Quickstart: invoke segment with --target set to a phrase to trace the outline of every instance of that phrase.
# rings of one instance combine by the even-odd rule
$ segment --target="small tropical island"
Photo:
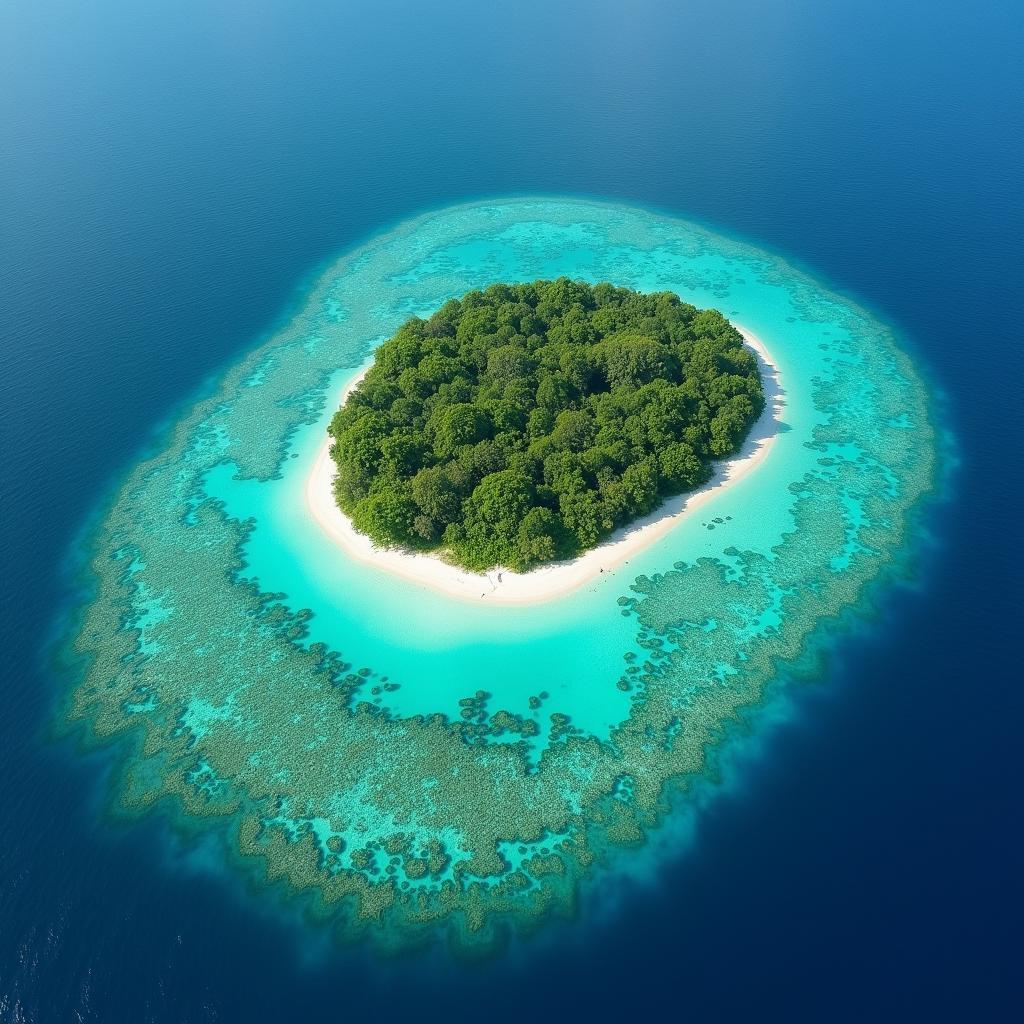
[[[738,714],[771,700],[843,617],[908,562],[922,496],[934,486],[936,448],[925,389],[887,326],[772,255],[683,222],[617,204],[532,198],[476,202],[425,215],[369,241],[325,270],[298,316],[245,358],[170,430],[167,447],[135,465],[87,548],[97,587],[86,592],[64,662],[80,676],[67,704],[68,723],[95,747],[125,751],[111,774],[119,814],[160,814],[195,835],[218,836],[263,898],[286,897],[341,939],[394,952],[444,938],[455,950],[501,948],[550,918],[566,918],[650,840],[677,800],[702,799],[703,778],[716,778]],[[580,545],[547,471],[569,456],[579,475],[603,511],[627,465],[589,462],[605,447],[640,465],[681,442],[712,475],[570,559],[481,573],[445,562],[444,536],[490,473],[458,490],[458,516],[417,541],[415,480],[426,469],[467,467],[505,433],[514,435],[496,474],[520,467],[541,507]],[[396,480],[408,542],[380,548],[337,505],[330,425],[339,406],[341,431],[367,416],[365,490],[353,507]],[[547,285],[471,294],[432,317],[447,297],[469,291],[451,282],[546,278],[553,252],[577,279],[603,281],[612,265],[630,286],[689,291],[698,306],[719,305],[732,324],[666,296],[638,296],[606,286]],[[733,455],[716,456],[731,439],[712,423],[739,394],[757,405],[757,376],[765,407]],[[435,452],[447,406],[481,406],[480,438]],[[395,437],[420,439],[420,454],[389,475]],[[518,408],[522,437],[501,429],[488,401]],[[565,412],[586,412],[593,422],[575,441],[558,424]],[[367,340],[391,337],[412,311],[426,314],[373,356]],[[567,408],[551,410],[543,380],[563,380]],[[642,853],[645,872],[673,842],[666,831]],[[508,346],[525,372],[499,378]],[[652,399],[679,388],[678,403]]]
[[[574,559],[671,498],[697,489],[712,477],[713,462],[736,454],[766,405],[758,360],[740,333],[719,311],[690,306],[672,292],[644,293],[603,283],[594,285],[563,278],[526,284],[497,284],[446,303],[427,320],[413,316],[376,350],[373,364],[349,390],[329,426],[334,501],[355,528],[379,548],[431,554],[474,573],[501,567],[522,574],[551,562]]]

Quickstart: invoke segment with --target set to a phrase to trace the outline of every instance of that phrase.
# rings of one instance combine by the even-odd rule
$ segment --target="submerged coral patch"
[[[343,936],[369,935],[383,946],[400,947],[443,930],[467,945],[491,940],[498,920],[524,926],[573,907],[581,878],[631,851],[669,810],[670,794],[687,790],[742,709],[758,704],[781,669],[801,658],[906,548],[910,517],[933,482],[935,453],[924,388],[887,327],[775,257],[686,223],[619,205],[539,199],[494,201],[454,207],[407,222],[342,259],[325,274],[294,321],[235,368],[172,431],[163,450],[131,471],[93,539],[95,587],[73,642],[82,669],[67,710],[97,742],[123,736],[119,797],[123,807],[143,811],[160,801],[194,822],[225,831],[264,881],[306,896]],[[391,667],[386,638],[376,644],[270,583],[275,569],[257,560],[250,543],[266,523],[234,512],[213,486],[219,474],[263,492],[286,480],[292,447],[329,409],[337,370],[357,366],[411,314],[425,314],[472,288],[563,276],[595,282],[611,279],[642,291],[670,290],[756,329],[783,362],[790,403],[779,451],[745,488],[660,542],[612,589],[564,599],[587,609],[566,660],[592,673],[581,695],[563,686],[562,669],[523,664],[521,695],[515,698],[487,662],[513,657],[488,636],[446,665],[459,701],[447,707],[404,661],[400,678]],[[384,621],[424,598],[409,591],[374,598],[368,585],[357,613]],[[587,709],[600,702],[607,729],[588,726]],[[522,630],[541,628],[523,611]],[[629,638],[610,652],[608,638]]]

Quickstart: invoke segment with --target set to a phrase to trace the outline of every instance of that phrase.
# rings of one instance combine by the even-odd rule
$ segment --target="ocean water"
[[[1015,1001],[1020,842],[1013,623],[1020,610],[1019,556],[1013,541],[1019,470],[1005,455],[1019,401],[1013,340],[1019,332],[1021,84],[1012,60],[1022,27],[1011,5],[944,9],[863,5],[641,5],[627,18],[615,6],[489,9],[452,4],[428,15],[411,5],[226,8],[13,6],[0,13],[3,139],[0,173],[3,350],[5,711],[0,809],[0,1004],[7,1019],[242,1019],[286,1013],[424,1015],[454,997],[489,1017],[533,1014],[658,1012],[798,1019],[1009,1017]],[[296,310],[321,267],[365,237],[420,211],[479,196],[524,192],[597,195],[672,211],[766,246],[855,297],[897,328],[934,392],[960,462],[926,523],[911,587],[887,591],[873,617],[837,639],[817,684],[788,694],[721,767],[723,781],[646,865],[607,888],[609,908],[476,969],[435,961],[382,965],[357,950],[339,954],[288,913],[235,881],[210,839],[178,835],[163,820],[120,822],[109,814],[110,761],[53,738],[69,683],[51,662],[63,609],[74,608],[75,555],[121,476],[208,383]]]

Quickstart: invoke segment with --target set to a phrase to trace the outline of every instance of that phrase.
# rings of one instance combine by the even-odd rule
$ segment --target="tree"
[[[416,506],[406,489],[383,489],[369,495],[355,504],[352,513],[352,520],[357,530],[366,534],[376,543],[382,546],[407,543],[411,538],[412,525],[416,514]]]
[[[411,479],[411,490],[412,496],[420,512],[437,524],[445,524],[454,521],[459,514],[461,507],[461,498],[449,475],[444,468],[435,466],[422,469]]]
[[[666,446],[658,454],[658,458],[663,490],[669,493],[677,493],[695,488],[706,479],[707,473],[705,465],[699,460],[691,447],[683,442],[676,442]]]
[[[486,414],[482,410],[471,404],[458,404],[442,407],[436,417],[432,417],[433,433],[433,448],[436,455],[443,458],[452,456],[463,445],[473,444],[485,436],[488,426]]]
[[[532,374],[535,365],[533,361],[525,350],[515,345],[506,345],[490,349],[487,355],[487,374],[500,388]]]
[[[518,564],[514,567],[523,572],[534,565],[554,560],[561,548],[565,546],[564,527],[556,513],[545,507],[534,507],[525,516],[520,525],[518,539]]]
[[[527,514],[534,507],[535,491],[533,482],[524,474],[515,470],[503,470],[484,477],[463,505],[465,540],[459,549],[467,563],[483,569],[495,564],[509,565],[517,559],[518,552],[517,545],[520,527]]]
[[[600,499],[595,491],[587,489],[583,490],[561,492],[559,496],[559,507],[562,519],[568,529],[573,535],[579,549],[586,549],[593,546],[603,534],[607,532],[612,524],[606,523]]]
[[[635,388],[656,378],[663,378],[669,373],[671,352],[668,347],[652,338],[629,332],[619,332],[604,341],[598,348],[600,362],[611,389],[622,387]]]
[[[637,516],[650,512],[658,502],[659,480],[656,460],[652,455],[641,461],[627,466],[622,475],[623,490],[628,502],[632,515]]]
[[[711,454],[717,457],[725,457],[737,451],[741,441],[754,417],[754,408],[749,398],[741,394],[730,399],[719,410],[710,422],[710,446]]]

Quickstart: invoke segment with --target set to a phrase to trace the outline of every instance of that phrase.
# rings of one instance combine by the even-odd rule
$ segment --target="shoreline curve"
[[[306,509],[326,535],[350,558],[397,576],[414,585],[458,599],[501,606],[538,604],[564,597],[598,577],[617,573],[629,559],[666,535],[686,517],[762,465],[778,437],[786,402],[779,367],[760,338],[749,330],[731,321],[757,356],[765,393],[765,407],[736,456],[716,462],[711,480],[695,490],[669,498],[654,511],[613,532],[606,540],[574,559],[541,566],[525,574],[499,568],[477,574],[444,561],[436,555],[393,548],[378,548],[369,538],[355,530],[349,519],[336,504],[333,493],[334,463],[330,456],[331,438],[324,439],[303,486]],[[344,385],[332,408],[339,408],[369,369],[362,368]]]

